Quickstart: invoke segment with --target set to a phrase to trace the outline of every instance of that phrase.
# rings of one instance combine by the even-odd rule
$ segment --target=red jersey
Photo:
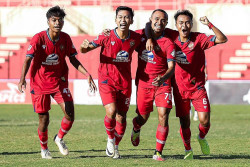
[[[169,28],[165,29],[166,36],[170,37],[173,41],[175,43],[176,51],[176,57],[175,76],[176,82],[178,86],[178,88],[182,91],[192,91],[197,90],[205,86],[205,75],[204,71],[205,65],[205,50],[215,45],[215,40],[216,36],[212,35],[208,35],[201,33],[195,32],[191,32],[188,41],[184,42],[180,42],[179,32],[174,30],[168,29]]]
[[[110,84],[114,86],[118,89],[122,89],[127,88],[132,85],[131,84],[131,66],[132,54],[136,47],[140,44],[141,38],[141,36],[133,31],[129,30],[129,35],[127,39],[120,39],[115,30],[111,30],[109,37],[102,34],[101,34],[95,39],[93,40],[92,44],[96,47],[101,46],[100,59],[100,63],[98,71],[98,79],[102,78],[103,79],[107,79],[104,82],[110,85]]]
[[[27,52],[26,56],[33,57],[33,62],[31,66],[31,70],[30,75],[31,73],[30,81],[31,89],[31,93],[36,94],[50,94],[59,91],[59,87],[60,83],[68,83],[68,67],[66,63],[65,57],[68,56],[68,57],[77,55],[77,52],[73,44],[69,35],[63,32],[60,33],[59,40],[53,43],[51,39],[48,31],[43,31],[37,34],[32,38],[29,46]]]
[[[153,52],[149,51],[146,50],[146,43],[147,39],[145,34],[144,29],[142,30],[137,30],[136,32],[141,34],[142,36],[142,41],[140,45],[137,50],[138,52],[138,66],[136,76],[136,85],[138,85],[141,87],[154,87],[152,84],[154,77],[155,79],[158,75],[162,75],[165,74],[168,68],[168,62],[171,61],[175,61],[175,46],[173,42],[168,37],[160,36],[157,40],[156,39],[154,44],[155,48]],[[164,84],[164,86],[167,85],[171,86],[170,81],[170,79],[167,79]]]

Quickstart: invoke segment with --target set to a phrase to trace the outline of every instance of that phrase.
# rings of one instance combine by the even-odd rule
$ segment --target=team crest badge
[[[28,51],[31,50],[32,46],[33,45],[29,45],[28,50]]]
[[[190,42],[188,46],[189,49],[192,50],[194,49],[194,43],[192,42]]]
[[[60,49],[63,50],[64,49],[64,45],[60,45]]]
[[[42,48],[45,49],[46,47],[46,45],[42,45]]]
[[[111,45],[114,46],[115,42],[116,41],[111,41]]]
[[[133,47],[135,45],[135,41],[134,40],[130,42],[130,47]]]
[[[175,57],[175,48],[171,53],[172,56]]]

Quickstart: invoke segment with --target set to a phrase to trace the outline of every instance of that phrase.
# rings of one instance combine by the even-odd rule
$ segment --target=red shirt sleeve
[[[205,50],[215,45],[215,41],[214,43],[216,36],[212,35],[207,35],[203,33],[202,33],[198,35],[200,36],[199,40],[200,38],[199,42],[201,46],[202,49]]]
[[[70,57],[77,55],[77,52],[73,43],[70,37],[71,36],[68,36],[67,40],[68,46],[67,44],[68,48],[68,52],[67,56]]]
[[[166,48],[165,51],[165,55],[167,56],[167,60],[168,62],[171,61],[175,61],[175,47],[174,43],[170,40],[169,41],[165,43],[168,45],[164,47]]]
[[[40,47],[39,46],[41,45],[40,38],[39,34],[36,34],[31,40],[30,44],[27,50],[26,55],[28,57],[34,57],[36,52],[38,51]]]
[[[100,46],[104,46],[104,39],[108,36],[106,36],[102,33],[98,35],[92,42],[92,44],[96,47]]]

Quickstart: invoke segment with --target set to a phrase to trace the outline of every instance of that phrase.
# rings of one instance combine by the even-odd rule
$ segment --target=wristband
[[[210,21],[208,25],[209,29],[212,29],[214,26]]]
[[[88,76],[89,78],[90,74],[88,72],[85,74],[87,78]]]

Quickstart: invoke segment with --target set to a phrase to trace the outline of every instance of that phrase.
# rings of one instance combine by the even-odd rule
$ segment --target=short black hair
[[[155,12],[159,11],[163,13],[164,13],[166,19],[168,19],[168,15],[166,11],[162,9],[156,9],[152,12],[151,16],[152,18],[152,16]]]
[[[58,6],[55,6],[51,8],[47,11],[46,15],[47,19],[48,19],[54,16],[57,17],[59,17],[64,18],[66,15],[64,11],[64,9],[62,9]]]
[[[129,11],[132,19],[133,19],[134,15],[134,10],[133,12],[132,8],[125,6],[119,6],[118,8],[117,6],[116,13],[116,18],[117,16],[119,11],[121,10],[125,10]]]
[[[180,15],[185,15],[189,17],[192,22],[193,20],[193,14],[188,10],[178,10],[174,16],[176,22],[178,17]]]

